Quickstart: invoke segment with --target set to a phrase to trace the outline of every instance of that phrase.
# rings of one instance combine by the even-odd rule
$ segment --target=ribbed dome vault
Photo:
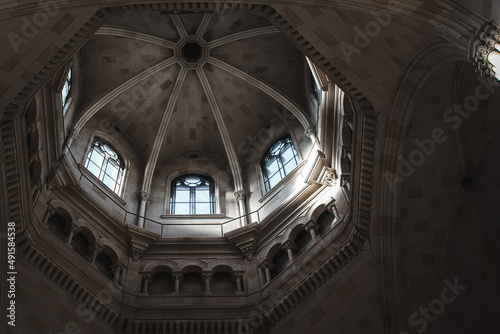
[[[228,161],[237,188],[241,188],[241,170],[246,153],[241,144],[256,134],[274,118],[289,114],[288,119],[296,119],[306,129],[312,124],[303,102],[302,71],[302,54],[266,19],[244,11],[221,11],[213,13],[180,14],[162,14],[158,12],[126,12],[108,19],[83,48],[84,75],[82,100],[73,125],[78,131],[97,114],[117,124],[136,147],[138,154],[152,170],[158,162],[190,152],[202,152]]]

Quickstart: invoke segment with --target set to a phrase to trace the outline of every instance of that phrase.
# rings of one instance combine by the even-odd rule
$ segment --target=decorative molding
[[[155,233],[134,225],[127,225],[127,231],[129,235],[130,239],[129,243],[130,251],[129,249],[130,255],[133,261],[136,262],[141,259],[144,253],[160,236],[159,234]]]
[[[81,283],[78,278],[72,276],[60,268],[62,267],[46,256],[31,243],[25,231],[17,234],[17,246],[20,253],[31,265],[47,277],[56,285],[94,314],[106,324],[112,328],[120,321],[119,310],[115,310],[110,307],[109,300],[103,301],[99,296],[99,294],[95,294],[83,285]]]
[[[492,52],[496,52],[500,54],[499,50],[495,46],[500,43],[500,28],[492,22],[486,22],[477,32],[471,46],[471,55],[477,72],[488,80],[493,84],[500,85],[500,82],[497,78],[492,64],[489,62],[488,57]],[[500,73],[498,73],[499,77]]]
[[[290,249],[291,250],[293,250],[297,248],[297,246],[294,242],[290,240],[286,240],[281,246],[281,249],[286,250],[286,251]]]
[[[149,192],[143,191],[141,190],[139,193],[138,198],[139,196],[140,201],[147,202],[149,202],[150,198],[150,194],[151,195]]]
[[[320,173],[318,177],[317,182],[323,185],[331,187],[332,186],[336,186],[337,184],[338,176],[336,170],[333,170],[335,169],[324,166]]]
[[[132,257],[133,262],[135,262],[139,261],[142,257],[145,251],[132,245],[131,248],[130,253],[131,259]]]
[[[254,223],[249,224],[235,230],[230,231],[224,234],[224,238],[225,237],[239,249],[242,254],[248,261],[252,261],[255,254],[256,248],[257,237],[258,227],[258,223],[254,222]]]
[[[319,225],[312,220],[309,221],[303,225],[305,230],[308,232],[310,232],[310,230],[318,231],[320,227]]]
[[[234,194],[238,202],[240,201],[244,201],[247,197],[246,191],[243,189],[236,191]]]
[[[314,137],[316,135],[316,131],[314,127],[314,126],[311,125],[306,128],[305,127],[304,135],[310,138]]]
[[[79,138],[80,134],[78,129],[73,128],[68,134],[68,137],[74,140],[77,140]]]
[[[52,172],[47,176],[46,183],[46,187],[48,191],[51,191],[58,188],[62,186],[62,182],[60,178],[56,172]]]
[[[240,250],[242,254],[246,259],[246,260],[251,261],[253,260],[255,253],[255,244],[248,244],[250,245],[242,246],[240,249]]]
[[[274,264],[268,259],[264,259],[259,265],[258,267],[261,269],[270,269],[274,268]]]

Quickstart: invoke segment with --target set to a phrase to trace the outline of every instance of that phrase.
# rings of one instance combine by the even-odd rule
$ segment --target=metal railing
[[[114,198],[110,196],[104,191],[101,188],[102,184],[96,187],[99,191],[116,205],[123,213],[123,223],[124,225],[128,224],[135,225],[137,220],[141,218],[148,222],[158,225],[160,229],[148,228],[145,229],[155,232],[159,230],[160,237],[164,237],[165,226],[187,226],[189,224],[181,223],[162,222],[143,216],[141,216],[124,208],[122,203],[120,203]],[[247,218],[257,217],[256,221],[259,225],[261,223],[260,212],[268,202],[266,202],[259,207],[258,209],[244,215],[220,222],[216,223],[198,223],[190,221],[189,226],[220,226],[220,233],[221,237],[224,237],[224,226],[231,223],[236,222],[239,224],[248,220]],[[95,181],[90,178],[81,170],[82,166],[77,161],[70,148],[68,146],[68,152],[80,175],[79,180],[83,178],[95,185]],[[177,217],[172,216],[172,220]],[[197,219],[195,215],[193,219]],[[271,198],[275,196],[274,194]]]

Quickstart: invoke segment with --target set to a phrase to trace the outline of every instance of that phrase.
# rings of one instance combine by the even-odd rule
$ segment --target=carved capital
[[[326,173],[324,174],[324,178],[322,183],[328,186],[335,186],[337,183],[338,176],[336,171],[335,170],[330,168],[326,168]]]
[[[97,254],[98,254],[103,251],[104,247],[104,246],[98,243],[95,242],[89,247],[89,251],[94,252]]]
[[[27,133],[31,133],[36,131],[38,128],[38,122],[39,121],[35,120],[34,121],[30,123],[27,127]]]
[[[297,248],[297,246],[293,241],[289,240],[286,240],[281,246],[282,249],[286,251],[289,250],[293,250]]]
[[[246,198],[246,191],[243,189],[236,191],[234,194],[238,202],[239,201],[244,201]]]
[[[343,153],[343,157],[349,158],[349,155],[351,155],[351,147],[349,146],[344,146],[342,147]]]
[[[310,138],[311,137],[315,135],[316,133],[316,131],[314,127],[313,126],[309,126],[305,129],[304,134],[304,135]]]
[[[41,155],[41,151],[37,150],[39,151],[37,151],[33,153],[29,156],[29,164],[30,164],[35,161],[39,161],[41,160],[40,153]]]
[[[331,201],[325,206],[328,212],[329,212],[333,214],[336,209],[335,205],[335,201],[337,201],[333,198],[331,198]]]
[[[489,53],[495,52],[500,54],[500,46],[498,45],[500,42],[500,31],[499,27],[488,21],[481,29],[479,29],[472,44],[471,57],[473,58],[476,71],[491,82],[498,85],[500,83],[496,77],[500,76],[500,72],[496,75],[492,65],[488,59]]]
[[[144,191],[140,191],[139,194],[139,198],[140,200],[145,202],[149,202],[150,198],[150,193]]]
[[[130,250],[130,255],[133,261],[134,262],[138,262],[143,255],[144,251],[145,250],[133,247]]]
[[[127,231],[130,237],[129,246],[129,252],[131,257],[134,262],[137,262],[143,255],[143,254],[150,246],[153,243],[158,239],[159,235],[155,233],[134,225],[127,225]]]
[[[182,272],[172,272],[172,277],[175,278],[173,279],[178,281],[181,282],[183,277],[183,276]]]
[[[252,245],[251,245],[241,248],[241,252],[244,257],[249,261],[250,261],[253,259],[255,252],[254,246]]]
[[[57,173],[52,173],[47,176],[46,185],[47,190],[51,191],[52,190],[61,187],[62,185],[56,174]]]
[[[70,228],[69,226],[69,232],[74,234],[75,236],[79,231],[80,233],[81,227],[79,226],[74,224],[71,224]]]
[[[207,280],[212,281],[213,279],[213,272],[203,272],[202,275],[203,280]]]
[[[57,211],[57,209],[51,205],[47,205],[47,207],[46,211],[49,218],[53,216]]]
[[[269,270],[273,268],[274,268],[274,264],[269,260],[267,259],[263,261],[259,266],[259,268],[264,269],[269,269]]]
[[[234,271],[233,274],[233,281],[240,280],[243,276],[244,272],[242,271]]]
[[[142,272],[139,274],[143,277],[142,278],[150,282],[152,281],[152,273],[150,272]]]
[[[310,221],[304,224],[304,229],[308,232],[310,232],[312,230],[316,231],[319,230],[319,225],[313,221],[311,219]]]
[[[348,174],[343,174],[341,177],[341,183],[342,187],[346,187],[349,188],[350,182],[350,175]]]
[[[68,138],[71,138],[73,140],[77,140],[79,137],[79,131],[73,128],[73,129],[70,130],[68,134]]]
[[[344,127],[348,127],[352,128],[352,117],[344,116],[343,121],[343,125]]]

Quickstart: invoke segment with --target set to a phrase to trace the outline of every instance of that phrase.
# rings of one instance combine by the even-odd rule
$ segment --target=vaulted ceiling
[[[283,101],[293,106],[295,114],[300,114],[305,121],[309,120],[303,98],[304,59],[301,52],[282,35],[266,18],[244,11],[219,11],[212,13],[184,14],[163,14],[157,11],[134,12],[130,11],[109,18],[83,48],[83,90],[80,106],[76,114],[74,123],[76,128],[83,128],[86,122],[97,113],[117,124],[124,134],[129,137],[145,160],[151,156],[154,148],[159,151],[157,161],[191,152],[203,152],[228,159],[228,150],[236,152],[240,161],[245,151],[236,149],[238,144],[255,135],[278,113],[290,113],[283,107]]]

